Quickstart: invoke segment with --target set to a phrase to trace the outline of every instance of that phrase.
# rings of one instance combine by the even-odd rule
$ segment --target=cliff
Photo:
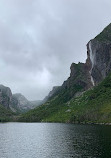
[[[98,85],[102,80],[106,78],[106,77],[109,73],[110,71],[111,73],[111,24],[109,25],[97,36],[92,40],[88,42],[87,47],[87,54],[89,62],[89,63],[91,66],[90,72],[92,80],[92,83],[93,81],[94,85]]]
[[[88,64],[87,63],[83,64],[85,63],[81,63],[79,62],[78,64],[72,63],[71,67],[70,68],[71,74],[70,72],[70,77],[65,81],[64,82],[62,85],[62,88],[65,89],[71,89],[70,94],[71,97],[75,96],[74,95],[73,90],[72,88],[76,86],[76,88],[77,86],[79,91],[79,88],[83,91],[90,89],[93,85],[91,81],[91,77],[89,72],[90,68]]]
[[[11,105],[12,93],[10,88],[8,87],[3,86],[5,85],[0,85],[0,105],[2,105],[6,108],[9,109]]]

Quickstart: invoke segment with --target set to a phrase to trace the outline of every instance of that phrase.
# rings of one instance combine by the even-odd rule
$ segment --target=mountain
[[[91,80],[91,76],[89,72],[90,68],[87,60],[87,63],[83,64],[85,63],[81,63],[79,62],[78,64],[72,63],[71,67],[70,68],[71,71],[70,76],[67,80],[63,82],[62,86],[58,86],[54,87],[53,88],[51,92],[49,92],[48,96],[44,99],[47,101],[48,101],[57,96],[59,96],[60,100],[64,102],[66,102],[72,98],[73,97],[77,95],[79,95],[84,91],[89,89],[94,86],[93,85],[93,84]]]
[[[89,72],[90,68],[87,60],[87,63],[79,63],[77,64],[73,63],[70,68],[71,71],[70,76],[62,85],[62,86],[55,88],[49,93],[47,102],[40,106],[34,109],[23,115],[21,116],[24,116],[20,118],[20,121],[30,121],[32,122],[37,121],[39,122],[43,120],[43,118],[47,118],[51,115],[58,113],[63,106],[64,108],[65,103],[66,103],[72,99],[74,97],[80,96],[83,92],[93,87],[93,84],[91,80],[91,76]]]
[[[21,93],[17,93],[12,95],[11,103],[10,107],[13,112],[23,113],[35,108],[36,107],[42,104],[42,101],[41,100],[35,101],[30,101],[25,98]]]
[[[85,92],[81,94],[81,96],[72,98],[70,101],[64,104],[56,104],[56,99],[53,99],[49,102],[43,105],[24,114],[22,116],[19,120],[19,121],[34,122],[38,122],[42,121],[43,122],[57,122],[84,123],[111,123],[111,72],[105,79],[105,80],[101,82],[98,86],[96,86],[92,89]]]
[[[16,115],[16,113],[22,113],[32,109],[42,104],[42,101],[28,101],[23,95],[19,93],[15,94],[12,94],[11,90],[10,88],[3,85],[0,85],[0,121],[5,121],[6,119],[6,121],[10,120],[13,116],[14,115]]]
[[[50,92],[48,96],[49,96],[46,103],[32,110],[27,113],[23,114],[21,118],[20,117],[20,121],[37,122],[43,121],[47,122],[110,122],[111,120],[111,107],[110,109],[111,103],[111,94],[110,96],[111,90],[111,73],[110,75],[111,69],[111,24],[110,24],[95,38],[88,42],[87,47],[87,58],[86,63],[80,63],[76,64],[74,63],[72,64],[70,69],[71,69],[70,77],[54,92],[55,91]],[[52,94],[51,96],[50,98],[50,94]]]
[[[25,112],[31,109],[30,106],[31,106],[29,101],[21,94],[19,93],[15,93],[17,94],[13,94],[11,102],[11,107],[12,111],[17,112]]]

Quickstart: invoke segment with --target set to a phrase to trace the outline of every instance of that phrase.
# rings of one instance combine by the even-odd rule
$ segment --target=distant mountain
[[[31,107],[30,103],[22,94],[18,93],[17,94],[13,94],[11,102],[11,107],[12,111],[19,112],[25,112],[31,109]]]
[[[7,118],[10,117],[8,116],[15,115],[14,113],[23,113],[28,111],[42,104],[42,101],[38,100],[40,101],[30,101],[26,99],[23,95],[19,93],[15,94],[12,94],[11,90],[10,88],[3,85],[0,85],[0,120],[11,120]]]
[[[13,94],[12,97],[10,109],[11,107],[12,111],[21,113],[22,111],[22,113],[30,110],[31,109],[32,109],[42,104],[42,101],[38,100],[39,101],[30,101],[25,98],[21,93],[15,93],[17,94]]]
[[[22,116],[19,121],[41,122],[39,121],[52,122],[91,122],[95,123],[100,122],[111,122],[111,73],[110,75],[111,69],[111,25],[110,23],[97,37],[87,43],[87,58],[86,63],[81,63],[75,64],[74,62],[71,66],[71,73],[69,78],[55,91],[50,92],[46,103],[22,115]],[[52,94],[51,96],[50,98],[50,94]]]

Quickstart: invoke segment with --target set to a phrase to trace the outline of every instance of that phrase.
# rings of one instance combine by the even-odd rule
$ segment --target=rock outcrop
[[[86,90],[92,87],[93,85],[91,81],[90,73],[89,72],[90,68],[88,64],[86,63],[81,63],[79,62],[78,64],[72,63],[71,68],[70,66],[71,74],[70,72],[70,77],[65,81],[64,82],[62,86],[62,88],[66,88],[67,89],[74,86],[75,85],[77,85],[83,87],[84,90]]]

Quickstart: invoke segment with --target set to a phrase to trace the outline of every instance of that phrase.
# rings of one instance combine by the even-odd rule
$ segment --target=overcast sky
[[[70,73],[70,66],[72,62],[85,62],[86,58],[86,45],[89,40],[93,38],[99,33],[111,22],[111,0],[0,0],[0,84],[10,87],[13,93],[21,93],[30,100],[42,99],[46,96],[53,86],[61,85],[63,81],[67,79]]]

